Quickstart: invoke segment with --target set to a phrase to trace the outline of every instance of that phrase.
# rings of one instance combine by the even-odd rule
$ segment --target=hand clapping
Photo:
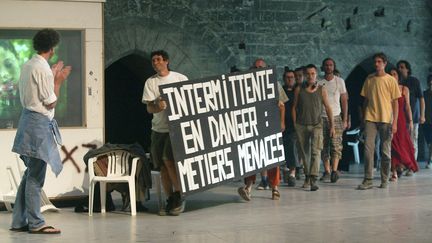
[[[54,77],[55,82],[60,84],[65,80],[66,80],[70,73],[72,68],[71,66],[64,66],[64,65],[63,61],[59,61],[51,67]]]

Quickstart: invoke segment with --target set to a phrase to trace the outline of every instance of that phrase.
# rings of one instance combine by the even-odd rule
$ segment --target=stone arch
[[[147,57],[151,51],[158,49],[164,49],[170,54],[170,68],[176,71],[183,73],[190,78],[195,78],[213,75],[228,72],[229,68],[224,61],[225,57],[216,53],[204,42],[198,37],[181,32],[175,27],[146,19],[136,18],[123,18],[106,23],[105,34],[105,67],[109,66],[116,61],[132,53],[139,53]]]

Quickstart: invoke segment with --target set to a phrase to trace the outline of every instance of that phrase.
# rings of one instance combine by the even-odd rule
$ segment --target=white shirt
[[[146,104],[151,102],[155,100],[160,96],[159,85],[179,82],[184,81],[189,79],[185,75],[172,71],[170,71],[168,75],[163,77],[158,75],[159,74],[154,75],[146,80],[142,100],[142,102]],[[163,111],[153,114],[152,125],[152,130],[157,131],[155,132],[165,133],[169,132],[168,121],[168,117],[167,110],[163,110]]]
[[[37,112],[47,116],[51,121],[54,117],[55,109],[47,109],[46,105],[54,103],[57,99],[57,98],[54,92],[54,78],[53,73],[46,59],[39,55],[35,55],[22,66],[19,83],[20,100],[23,107],[29,110]]]
[[[343,79],[339,77],[334,75],[333,79],[329,81],[324,78],[319,81],[318,84],[324,86],[325,86],[328,96],[328,101],[332,111],[333,116],[337,116],[341,114],[340,96],[343,94],[347,93],[345,83]],[[327,115],[325,109],[323,109],[322,117],[327,117]]]

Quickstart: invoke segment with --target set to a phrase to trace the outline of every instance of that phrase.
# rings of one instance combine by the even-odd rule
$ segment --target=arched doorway
[[[120,144],[129,144],[137,142],[142,145],[145,150],[149,152],[152,115],[147,113],[145,105],[141,103],[145,80],[155,73],[152,67],[150,60],[136,54],[132,54],[118,60],[105,69],[105,140],[107,143]]]

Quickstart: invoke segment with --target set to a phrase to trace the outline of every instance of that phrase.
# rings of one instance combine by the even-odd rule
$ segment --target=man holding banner
[[[189,78],[177,72],[170,71],[168,66],[169,62],[169,57],[167,52],[163,50],[159,50],[151,53],[152,66],[157,73],[146,80],[142,101],[147,105],[147,111],[153,114],[152,124],[151,145],[151,155],[154,168],[160,170],[162,183],[165,193],[168,197],[165,212],[160,212],[160,215],[164,215],[167,213],[177,216],[184,211],[184,201],[181,196],[181,189],[176,170],[169,133],[168,118],[166,110],[167,104],[165,100],[160,97],[159,85],[174,83],[184,81]]]
[[[159,87],[162,98],[168,104],[167,109],[169,125],[169,134],[182,195],[188,195],[212,188],[225,183],[254,175],[267,168],[271,179],[270,171],[278,171],[278,166],[285,162],[281,125],[285,125],[280,118],[278,82],[275,77],[275,68],[260,68],[242,72],[238,72],[161,85]],[[276,187],[279,183],[279,172],[274,174],[273,194],[275,199],[280,198]]]

